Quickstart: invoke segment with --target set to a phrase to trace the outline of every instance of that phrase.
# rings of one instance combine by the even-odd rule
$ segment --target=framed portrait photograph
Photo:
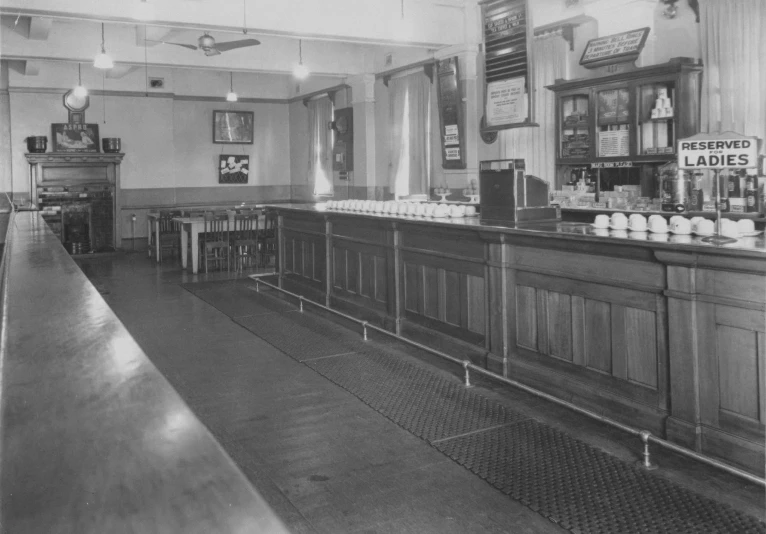
[[[99,132],[97,124],[70,123],[55,123],[51,125],[52,129],[52,152],[99,152]]]
[[[227,144],[253,144],[253,135],[254,113],[249,111],[213,110],[213,142]]]
[[[219,166],[218,170],[219,180],[219,184],[247,184],[249,173],[249,156],[245,155],[229,155],[221,154],[219,157]]]

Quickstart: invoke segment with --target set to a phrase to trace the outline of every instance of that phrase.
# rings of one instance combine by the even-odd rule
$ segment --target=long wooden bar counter
[[[7,283],[4,289],[0,393],[2,402],[0,464],[0,531],[11,533],[225,532],[230,533],[287,532],[279,519],[139,347],[91,283],[87,279],[37,212],[16,213],[6,245]]]
[[[741,239],[733,245],[711,246],[692,236],[670,236],[665,242],[596,235],[590,225],[578,223],[543,223],[512,227],[484,226],[476,219],[432,219],[327,211],[320,205],[282,204],[269,207],[279,213],[279,283],[285,288],[360,317],[521,382],[710,455],[720,457],[763,476],[766,411],[766,244],[762,236]]]

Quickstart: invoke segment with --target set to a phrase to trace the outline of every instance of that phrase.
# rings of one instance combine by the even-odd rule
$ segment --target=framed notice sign
[[[458,58],[455,57],[437,61],[437,81],[439,116],[440,120],[443,169],[466,169],[464,146],[463,107],[459,81]]]
[[[617,34],[597,38],[589,41],[586,46],[580,61],[581,65],[587,68],[595,68],[612,64],[634,61],[638,58],[643,48],[650,30],[648,27]]]
[[[532,64],[531,51],[531,23],[527,0],[487,0],[482,5],[485,48],[485,130],[496,130],[533,125],[532,111],[533,107],[530,85]]]

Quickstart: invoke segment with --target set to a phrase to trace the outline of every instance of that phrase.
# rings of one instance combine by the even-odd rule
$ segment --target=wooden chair
[[[181,224],[173,220],[173,218],[181,216],[181,211],[161,211],[159,215],[159,233],[160,255],[158,260],[161,264],[166,250],[173,253],[176,257],[180,252]]]
[[[271,262],[267,258],[273,257],[276,264],[277,230],[277,213],[272,211],[267,211],[265,215],[264,226],[258,233],[258,249],[261,255],[261,265],[265,267]]]
[[[218,264],[220,269],[225,261],[228,270],[230,270],[229,235],[229,218],[227,213],[204,212],[204,233],[200,238],[200,252],[205,265],[205,272],[208,273],[208,267],[209,263]]]
[[[258,240],[257,241],[259,223],[258,222],[259,212],[256,210],[238,210],[239,213],[234,216],[234,225],[231,238],[231,247],[236,271],[242,271],[243,264],[257,264]]]

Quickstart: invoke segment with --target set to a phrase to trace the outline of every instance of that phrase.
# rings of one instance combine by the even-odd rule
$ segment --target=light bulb
[[[87,90],[84,86],[80,85],[79,85],[74,88],[73,93],[76,96],[81,98],[85,97],[89,94]]]
[[[154,20],[155,16],[155,10],[154,5],[150,3],[146,0],[141,0],[135,7],[133,11],[133,18],[144,21],[149,21]]]
[[[100,69],[110,69],[114,67],[113,60],[103,51],[97,55],[94,60],[94,67]]]
[[[238,97],[236,93],[232,91],[231,91],[227,94],[226,99],[227,101],[232,102],[236,102],[238,99]]]
[[[309,70],[306,66],[301,63],[297,64],[293,70],[293,74],[296,79],[303,80],[309,76]]]

